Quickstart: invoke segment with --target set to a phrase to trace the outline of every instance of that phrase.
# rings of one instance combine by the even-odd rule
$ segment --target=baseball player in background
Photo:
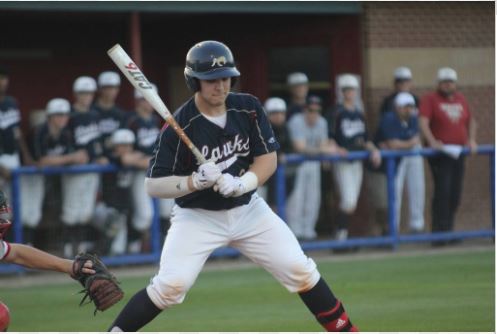
[[[321,163],[318,161],[305,161],[297,167],[294,189],[290,195],[288,201],[288,224],[298,239],[307,240],[311,240],[317,237],[315,226],[318,218],[321,199]],[[321,116],[322,106],[321,99],[316,96],[309,96],[303,113],[295,114],[288,123],[288,127],[294,150],[297,153],[308,155],[327,154],[338,153],[337,148],[335,143],[329,140],[328,135],[328,128],[327,121]]]
[[[71,107],[69,101],[62,98],[55,98],[48,101],[45,111],[48,120],[36,128],[35,127],[33,139],[33,155],[39,167],[57,166],[61,166],[73,164],[84,164],[88,162],[88,154],[83,150],[74,151],[73,137],[67,126]],[[29,192],[29,200],[22,202],[23,240],[25,244],[33,245],[35,230],[41,220],[45,187],[44,183],[45,179],[43,175],[29,175],[22,178],[29,177],[30,182],[29,189],[22,189]]]
[[[23,165],[30,165],[35,164],[27,145],[21,129],[21,113],[19,109],[18,104],[15,98],[7,95],[9,83],[9,72],[4,68],[0,68],[0,188],[4,190],[7,195],[10,195],[11,185],[10,179],[12,170],[21,166],[21,160]],[[30,177],[20,177],[20,188],[29,190],[30,182]],[[29,191],[21,191],[21,202],[26,204],[29,200]],[[21,216],[23,209],[21,208]]]
[[[230,89],[240,74],[235,66],[233,55],[226,45],[215,41],[205,41],[192,46],[186,57],[185,74],[187,85],[196,94],[175,112],[175,119],[192,141],[200,150],[208,162],[198,166],[190,150],[184,145],[171,127],[166,127],[159,136],[146,181],[147,192],[153,197],[176,198],[169,231],[164,244],[159,271],[147,287],[134,295],[109,328],[113,331],[136,331],[152,320],[162,311],[182,302],[210,254],[217,248],[228,245],[236,248],[253,261],[261,265],[291,292],[296,292],[321,324],[329,331],[356,331],[343,308],[319,273],[314,262],[303,253],[297,240],[288,227],[255,192],[258,185],[263,184],[275,170],[277,162],[276,151],[279,147],[260,102],[250,94],[232,93]]]
[[[122,168],[117,173],[106,173],[102,175],[102,198],[105,205],[118,211],[120,215],[120,223],[116,224],[118,228],[110,246],[110,255],[116,255],[125,253],[127,249],[128,235],[127,217],[130,216],[133,205],[133,199],[132,186],[135,172],[134,168],[141,169],[147,168],[149,160],[142,152],[134,150],[135,140],[135,135],[130,129],[118,129],[111,136],[110,141],[112,150],[109,155],[110,162]],[[137,238],[131,233],[132,239]],[[145,182],[143,177],[142,182]]]
[[[340,149],[340,153],[345,154],[349,151],[362,150],[368,150],[370,153],[370,159],[374,166],[379,166],[381,162],[381,154],[374,144],[368,140],[364,114],[357,106],[359,82],[355,76],[350,74],[343,74],[338,81],[338,85],[343,95],[343,103],[338,103],[329,120],[329,129],[330,137],[333,138]],[[348,229],[350,216],[355,212],[363,178],[363,168],[362,161],[358,160],[354,161],[340,161],[333,164],[333,169],[340,196],[339,210],[337,224],[336,239],[340,241],[348,238]]]
[[[99,128],[104,150],[104,155],[107,156],[111,151],[111,136],[117,129],[122,128],[126,125],[126,115],[122,109],[116,105],[116,100],[119,93],[121,81],[118,73],[111,71],[105,71],[100,74],[98,78],[98,95],[92,107],[96,110],[99,117]]]
[[[64,244],[64,256],[71,257],[77,253],[85,251],[88,245],[85,241],[89,239],[90,229],[89,224],[95,208],[96,197],[99,185],[99,175],[95,173],[85,173],[81,174],[62,174],[62,210],[61,219],[64,225],[63,236]],[[102,157],[103,152],[98,122],[98,115],[91,107],[96,89],[96,81],[92,78],[85,75],[76,79],[73,85],[74,101],[68,126],[72,134],[75,150],[82,150],[86,151],[90,163],[107,163],[106,159]]]
[[[287,116],[287,120],[289,120],[296,114],[303,113],[306,105],[306,101],[309,90],[309,80],[306,74],[301,72],[290,73],[287,77],[287,84],[290,94],[290,98],[288,104]]]
[[[264,108],[267,113],[274,135],[280,146],[280,148],[277,152],[278,162],[285,160],[285,155],[293,152],[294,150],[287,125],[286,118],[287,107],[285,102],[283,99],[276,97],[272,97],[267,99],[264,105]],[[276,175],[274,174],[266,181],[267,189],[267,203],[276,211],[277,196],[276,186]],[[287,165],[285,169],[285,184],[286,196],[288,196],[293,190],[295,178],[295,165]]]
[[[155,141],[160,131],[160,121],[149,102],[145,100],[142,94],[139,90],[135,90],[135,115],[129,118],[128,127],[134,134],[136,139],[135,144],[135,150],[142,153],[143,162],[142,167],[134,172],[132,183],[133,209],[133,215],[131,221],[131,228],[128,234],[130,235],[129,250],[132,253],[138,253],[148,246],[149,234],[149,230],[152,222],[153,210],[153,204],[150,196],[146,193],[144,183],[149,161],[152,157]],[[157,86],[152,84],[154,90],[157,91]]]
[[[387,149],[398,150],[408,150],[420,147],[421,143],[418,124],[418,118],[414,111],[416,103],[414,98],[411,94],[404,92],[397,94],[394,103],[395,107],[395,111],[391,112],[387,112],[382,115],[378,131],[378,139],[385,144]],[[408,196],[409,196],[409,227],[411,233],[418,233],[422,231],[424,227],[424,183],[423,160],[410,160],[412,157],[403,157],[397,161],[395,181],[396,199],[396,209],[397,227],[400,222],[401,207],[404,184],[410,185]]]

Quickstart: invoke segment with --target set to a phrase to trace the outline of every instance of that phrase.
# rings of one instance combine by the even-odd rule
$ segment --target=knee
[[[163,309],[182,303],[186,295],[186,294],[193,284],[193,280],[188,278],[179,276],[163,278],[156,276],[147,288],[148,295],[153,302],[158,308]]]
[[[300,292],[309,290],[319,281],[320,275],[317,269],[315,262],[310,258],[306,258],[305,261],[299,261],[288,266],[287,267],[287,272],[286,277],[283,281],[283,285],[291,292]]]

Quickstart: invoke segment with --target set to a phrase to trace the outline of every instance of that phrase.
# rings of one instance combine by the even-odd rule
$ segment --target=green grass
[[[471,253],[429,255],[318,263],[321,273],[331,285],[336,295],[343,300],[352,320],[362,331],[494,331],[495,303],[494,254],[491,250]],[[297,296],[289,293],[268,274],[260,269],[241,269],[226,271],[211,271],[202,273],[183,304],[176,306],[160,315],[142,330],[151,331],[322,331]],[[12,316],[10,331],[105,331],[124,305],[123,301],[112,309],[94,317],[90,304],[80,309],[77,305],[80,295],[72,295],[79,288],[74,282],[63,285],[10,289],[0,289],[0,297],[10,308]],[[122,285],[126,293],[126,301],[137,291],[148,283],[150,277],[122,279]]]

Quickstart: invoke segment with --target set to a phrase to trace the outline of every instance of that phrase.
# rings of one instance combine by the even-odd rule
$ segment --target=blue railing
[[[494,201],[495,191],[494,187],[495,173],[495,147],[492,145],[480,145],[476,154],[489,156],[489,178],[491,205],[491,210],[490,214],[492,222],[488,229],[484,229],[475,231],[462,231],[429,233],[412,235],[399,235],[397,228],[396,219],[395,176],[396,158],[408,156],[415,156],[419,155],[429,157],[443,154],[440,151],[428,148],[421,148],[408,151],[394,150],[382,150],[381,154],[386,163],[388,210],[388,217],[389,235],[384,237],[353,238],[343,241],[317,241],[303,243],[304,250],[312,250],[334,248],[346,248],[362,246],[374,246],[387,245],[395,249],[399,243],[403,243],[426,242],[473,238],[493,238],[495,234],[495,214]],[[350,152],[346,157],[338,156],[324,156],[307,157],[303,155],[293,154],[286,155],[285,162],[278,165],[276,173],[277,183],[277,213],[285,220],[286,203],[285,192],[285,169],[287,164],[297,164],[307,161],[341,161],[364,160],[369,158],[369,152],[365,151],[359,151],[357,152]],[[461,154],[468,155],[470,152],[468,148],[464,148]]]
[[[428,242],[456,239],[479,238],[493,238],[495,234],[495,212],[494,201],[495,191],[494,187],[495,147],[491,145],[480,145],[477,150],[478,155],[489,155],[489,184],[490,188],[492,225],[487,229],[468,231],[442,232],[411,235],[399,235],[396,222],[396,202],[394,185],[395,171],[395,159],[399,157],[419,155],[427,157],[442,154],[434,149],[420,149],[409,151],[397,151],[383,150],[381,153],[386,162],[387,176],[388,210],[389,235],[381,237],[351,238],[344,241],[329,240],[306,242],[302,244],[303,250],[336,249],[363,246],[374,246],[387,245],[395,249],[399,243]],[[23,241],[20,209],[21,203],[19,182],[21,175],[30,175],[35,174],[46,175],[84,173],[106,173],[119,171],[117,167],[112,165],[82,165],[80,166],[39,168],[30,166],[18,168],[12,171],[12,206],[15,224],[13,224],[14,240],[17,244]],[[285,162],[279,164],[276,172],[277,210],[279,215],[285,220],[286,197],[285,192],[285,167],[290,164],[297,164],[307,161],[339,161],[364,160],[369,158],[369,153],[364,151],[351,152],[345,157],[332,155],[308,157],[303,155],[291,154],[286,156]],[[158,262],[161,254],[161,243],[160,222],[158,204],[158,200],[153,200],[154,211],[151,229],[151,252],[147,254],[139,254],[104,257],[103,260],[110,265],[120,265]],[[212,257],[238,256],[240,252],[231,248],[220,248],[213,253]],[[4,272],[23,271],[21,267],[10,265],[1,265],[0,273]],[[467,148],[461,153],[465,155],[470,154]]]

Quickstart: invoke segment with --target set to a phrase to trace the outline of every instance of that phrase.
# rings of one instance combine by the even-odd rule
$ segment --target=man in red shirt
[[[429,93],[422,98],[420,106],[420,125],[421,131],[429,147],[436,149],[441,149],[448,144],[454,145],[469,146],[473,154],[477,148],[476,139],[476,122],[472,116],[465,98],[456,88],[457,75],[456,71],[450,68],[441,68],[438,72],[438,86],[435,92]],[[428,159],[434,180],[434,193],[432,205],[432,232],[449,231],[453,230],[455,213],[459,204],[463,181],[464,167],[464,157],[460,156],[456,158],[446,155],[439,155]]]

